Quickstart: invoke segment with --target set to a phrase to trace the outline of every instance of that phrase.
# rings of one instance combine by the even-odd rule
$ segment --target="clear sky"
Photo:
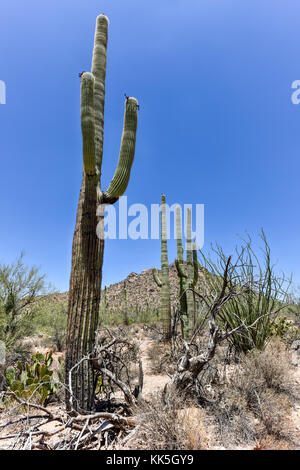
[[[6,105],[0,104],[0,144],[1,166],[0,202],[1,219],[0,242],[0,262],[12,262],[23,249],[28,264],[38,265],[56,287],[63,291],[68,289],[72,241],[82,168],[80,118],[80,83],[78,72],[90,69],[96,16],[103,12],[110,18],[106,87],[103,171],[102,186],[107,187],[116,165],[121,137],[125,93],[138,98],[140,106],[135,160],[127,193],[128,203],[159,204],[161,192],[166,193],[168,203],[205,203],[205,247],[215,240],[230,254],[236,242],[236,234],[248,233],[255,235],[264,227],[274,259],[286,274],[293,272],[295,282],[300,284],[300,184],[300,106],[291,103],[292,82],[300,78],[300,55],[299,0],[89,0],[84,2],[76,0],[11,0],[0,5],[0,80],[5,81],[7,89]],[[121,280],[130,273],[160,265],[160,242],[156,240],[108,240],[104,250],[103,285]],[[173,261],[176,254],[175,242],[169,242],[169,262]]]

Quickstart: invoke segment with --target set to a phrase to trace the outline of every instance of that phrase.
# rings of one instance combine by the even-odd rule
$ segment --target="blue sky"
[[[82,168],[80,118],[80,87],[78,72],[90,69],[96,15],[103,12],[110,18],[106,88],[103,171],[102,186],[107,187],[116,165],[122,129],[124,92],[139,99],[140,107],[135,160],[127,193],[129,203],[158,204],[162,192],[166,193],[168,203],[205,203],[205,247],[217,240],[230,255],[237,240],[236,235],[246,231],[255,236],[264,226],[274,259],[286,274],[294,272],[294,282],[300,284],[300,220],[299,216],[300,192],[300,106],[291,103],[292,82],[300,78],[299,39],[299,2],[295,0],[187,0],[111,0],[80,2],[76,0],[11,1],[1,6],[0,51],[0,80],[6,81],[7,103],[0,106],[0,144],[1,166],[0,202],[1,219],[0,242],[0,261],[11,262],[24,249],[28,264],[38,265],[56,287],[63,291],[68,289],[72,241]],[[160,265],[160,244],[158,240],[108,240],[104,250],[103,285],[121,280],[130,273]],[[169,260],[173,261],[176,254],[175,242],[169,242]]]

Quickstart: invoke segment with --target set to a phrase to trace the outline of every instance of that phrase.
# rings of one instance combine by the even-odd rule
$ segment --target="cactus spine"
[[[68,326],[66,356],[66,382],[68,385],[70,373],[72,393],[67,392],[66,397],[67,409],[73,408],[83,412],[93,409],[94,405],[94,374],[91,360],[82,360],[83,357],[91,357],[94,347],[100,300],[101,288],[104,240],[97,237],[96,232],[98,221],[96,211],[99,204],[113,204],[125,191],[129,180],[130,172],[134,156],[137,121],[138,101],[131,97],[126,98],[125,107],[124,124],[118,165],[107,191],[101,191],[100,180],[103,149],[103,133],[106,63],[107,36],[109,20],[105,15],[98,15],[96,22],[96,26],[91,73],[86,72],[81,75],[81,122],[83,145],[83,174],[78,206],[72,249],[72,261],[70,281],[68,311]]]
[[[184,264],[182,240],[182,233],[181,210],[179,206],[176,207],[176,226],[177,248],[177,258],[175,262],[176,267],[179,279],[179,290],[180,306],[182,317],[182,333],[184,337],[190,334],[196,323],[196,306],[195,297],[193,291],[187,289],[194,289],[198,280],[198,265],[196,244],[191,242],[191,209],[187,208],[187,237],[186,270]]]
[[[163,326],[164,340],[169,341],[171,337],[171,309],[170,292],[169,269],[167,246],[166,225],[166,199],[164,194],[161,197],[161,279],[160,279],[156,269],[154,267],[152,271],[154,280],[161,289],[161,317],[163,322]]]

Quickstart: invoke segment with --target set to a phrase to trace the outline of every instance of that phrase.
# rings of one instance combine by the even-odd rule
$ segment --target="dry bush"
[[[120,383],[124,384],[127,389],[132,393],[136,384],[132,383],[139,377],[139,346],[137,341],[129,336],[126,328],[117,327],[109,329],[105,328],[98,333],[96,348],[95,353],[97,357],[94,364],[95,369],[98,371],[95,392],[96,396],[100,401],[104,400],[110,400],[111,397],[120,392]]]
[[[255,351],[243,357],[243,366],[249,382],[254,379],[262,385],[265,389],[269,388],[279,392],[285,392],[290,393],[292,390],[292,382],[289,367],[289,354],[284,345],[277,337],[270,342],[262,352]]]
[[[238,445],[254,442],[259,442],[267,436],[272,436],[276,440],[282,440],[289,439],[290,433],[288,418],[291,412],[292,402],[292,383],[289,370],[289,358],[284,345],[276,338],[262,352],[254,351],[240,357],[240,363],[230,368],[226,383],[218,383],[218,397],[208,405],[222,443],[227,446]]]
[[[281,439],[277,439],[276,437],[268,435],[261,439],[257,445],[255,446],[253,450],[291,450],[291,445],[285,440]]]
[[[135,411],[135,415],[139,423],[139,429],[134,439],[128,443],[127,448],[135,449],[158,450],[198,450],[207,448],[208,444],[208,437],[205,425],[205,412],[198,407],[193,403],[183,402],[180,397],[173,397],[172,401],[168,401],[168,406],[164,405],[159,395],[153,395],[150,402],[141,402]]]
[[[152,324],[142,326],[142,329],[144,333],[148,338],[157,343],[162,343],[163,341],[163,332],[162,325],[158,323],[150,323]]]
[[[159,341],[154,341],[148,349],[147,351],[148,357],[151,362],[151,368],[152,373],[157,374],[162,374],[166,373],[170,375],[174,374],[177,369],[177,364],[180,359],[185,353],[186,349],[185,350],[184,342],[181,336],[173,338],[170,346],[163,343]],[[195,341],[195,343],[190,346],[190,350],[192,354],[198,354],[202,346],[203,338],[199,336]]]
[[[153,342],[149,348],[148,346],[147,352],[147,356],[150,361],[151,365],[151,372],[154,374],[161,374],[165,373],[167,367],[168,355],[165,346],[161,343],[159,343]]]
[[[209,444],[210,438],[206,422],[206,414],[204,410],[198,407],[192,406],[194,407],[185,408],[178,411],[177,416],[179,421],[178,425],[180,432],[181,440],[183,444],[183,449],[188,450],[203,450],[207,449]]]
[[[235,388],[243,394],[247,407],[260,422],[261,426],[260,435],[269,434],[279,437],[286,437],[289,433],[287,418],[290,414],[292,403],[292,383],[289,368],[289,359],[288,354],[283,344],[277,338],[269,343],[264,351],[259,354],[257,351],[247,355],[244,359],[242,364],[243,370],[238,373],[233,380]]]

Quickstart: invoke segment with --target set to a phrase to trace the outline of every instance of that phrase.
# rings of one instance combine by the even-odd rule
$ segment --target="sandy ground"
[[[150,339],[146,337],[141,340],[139,345],[140,349],[140,353],[142,362],[144,377],[143,392],[143,396],[147,397],[149,394],[158,392],[163,390],[165,386],[170,380],[167,375],[157,375],[152,374],[151,369],[151,365],[150,361],[148,357],[148,348],[154,343]]]

